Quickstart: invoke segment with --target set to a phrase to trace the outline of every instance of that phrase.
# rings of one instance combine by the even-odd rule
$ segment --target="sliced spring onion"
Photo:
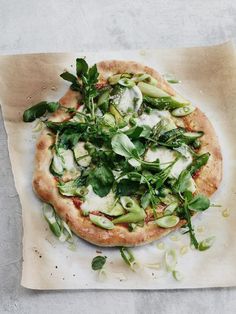
[[[175,250],[173,249],[169,249],[171,250],[166,251],[164,259],[167,271],[170,272],[174,271],[175,268],[177,264],[177,255]]]
[[[104,229],[108,229],[109,230],[114,228],[114,224],[110,220],[105,217],[100,216],[92,214],[90,214],[89,217],[92,223]]]
[[[114,85],[118,83],[118,82],[121,78],[121,74],[117,74],[113,75],[108,78],[108,82],[110,85]]]
[[[213,244],[215,240],[215,236],[214,236],[207,238],[200,242],[198,248],[199,251],[204,251],[210,248]]]
[[[150,84],[145,83],[143,82],[139,82],[137,86],[138,86],[142,93],[143,94],[150,97],[169,97],[170,95],[159,88]]]
[[[187,105],[187,106],[175,109],[171,112],[172,115],[177,117],[181,117],[191,114],[195,109],[195,107],[191,105]]]
[[[135,258],[130,249],[123,247],[122,248],[121,246],[120,251],[121,256],[126,264],[127,264],[134,272],[136,268],[139,267],[139,263],[135,260]]]
[[[160,269],[161,267],[161,263],[154,263],[152,264],[144,264],[145,267],[153,269]]]
[[[157,248],[160,250],[164,250],[165,248],[165,244],[162,242],[161,242],[157,244]]]
[[[155,221],[157,225],[163,228],[169,228],[173,227],[177,225],[180,219],[179,218],[179,217],[172,215],[170,216],[164,216],[156,220]]]
[[[182,273],[176,270],[172,271],[172,274],[175,280],[180,281],[184,278]]]
[[[124,78],[119,79],[118,83],[122,86],[130,88],[135,86],[135,82],[132,80],[128,78],[122,77]]]
[[[164,211],[164,215],[167,216],[165,215],[170,215],[175,211],[178,206],[178,202],[173,202],[167,206]]]
[[[135,77],[131,78],[137,83],[138,82],[145,82],[152,85],[157,86],[158,82],[157,80],[150,75],[145,73],[140,73],[133,76]]]
[[[124,196],[120,198],[121,205],[128,211],[132,212],[132,211],[136,209],[137,205],[132,198],[127,196]]]
[[[74,243],[72,233],[69,227],[66,222],[65,222],[58,216],[56,214],[52,206],[48,204],[45,203],[43,206],[43,214],[45,218],[48,223],[51,230],[56,237],[62,242],[63,242],[67,241],[72,244]]]

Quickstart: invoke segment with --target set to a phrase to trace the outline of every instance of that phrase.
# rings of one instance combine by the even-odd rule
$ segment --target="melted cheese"
[[[175,124],[173,121],[169,112],[165,110],[161,111],[154,109],[148,114],[149,113],[144,113],[137,118],[137,125],[142,126],[146,125],[152,128],[159,122],[163,119],[166,123],[166,127],[167,125],[169,127],[164,131],[170,130],[176,128]]]
[[[164,164],[166,163],[173,162],[178,155],[178,153],[174,151],[164,147],[159,147],[154,150],[148,149],[145,156],[145,160],[150,162],[154,162],[155,160],[159,159],[161,164],[160,166],[163,170],[165,168],[170,164]],[[188,167],[192,162],[192,158],[191,153],[187,152],[185,157],[182,156],[175,164],[172,168],[171,171],[171,176],[175,178],[179,178],[178,177],[182,171]]]
[[[140,89],[136,86],[135,86],[131,88],[126,88],[124,92],[121,96],[117,105],[117,109],[123,113],[125,113],[129,110],[133,110],[137,111],[140,107],[142,103],[143,98]]]
[[[81,209],[86,212],[95,211],[101,211],[101,212],[111,209],[114,204],[115,200],[115,196],[113,192],[110,192],[107,196],[103,197],[101,197],[94,193],[94,192],[91,185],[89,185],[88,188],[88,193],[85,197],[85,202],[81,205]]]

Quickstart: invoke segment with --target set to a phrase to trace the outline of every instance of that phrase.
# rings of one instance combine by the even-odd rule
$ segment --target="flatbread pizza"
[[[50,205],[53,210],[77,236],[91,243],[101,246],[134,246],[146,244],[158,239],[179,228],[184,228],[190,235],[191,243],[198,249],[199,245],[194,232],[191,217],[195,214],[206,210],[210,205],[209,197],[218,189],[222,175],[222,158],[218,139],[211,123],[204,113],[176,92],[172,87],[156,70],[133,61],[125,61],[111,60],[98,63],[90,68],[84,59],[76,59],[76,76],[66,71],[60,76],[71,83],[70,90],[56,103],[42,102],[25,111],[23,121],[30,122],[44,114],[44,127],[38,138],[35,153],[35,167],[33,181],[34,192],[45,202]],[[53,112],[49,117],[45,116],[46,112]],[[55,218],[51,224],[57,225]]]

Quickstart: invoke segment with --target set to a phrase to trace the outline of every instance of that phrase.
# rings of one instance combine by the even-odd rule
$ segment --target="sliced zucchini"
[[[190,101],[185,99],[185,98],[180,95],[181,94],[176,93],[176,94],[175,96],[171,96],[172,100],[179,104],[183,104],[181,105],[186,106],[190,104]]]
[[[83,167],[88,167],[91,161],[91,157],[88,152],[85,148],[85,143],[83,142],[79,142],[74,146],[73,150],[74,156],[77,163],[79,165]]]
[[[55,153],[54,153],[50,167],[50,172],[54,175],[58,176],[62,176],[64,171],[63,162],[60,156],[59,156]]]

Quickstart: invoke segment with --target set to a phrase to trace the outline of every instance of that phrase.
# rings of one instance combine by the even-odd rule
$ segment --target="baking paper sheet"
[[[232,42],[212,47],[179,49],[106,52],[66,54],[40,54],[5,56],[0,56],[0,98],[8,140],[8,144],[15,184],[21,200],[24,232],[23,245],[22,286],[33,289],[161,289],[236,286],[236,187],[235,183],[236,173],[235,157],[236,153],[236,108],[235,104],[236,94],[236,58]],[[37,134],[32,133],[33,124],[22,123],[22,113],[29,106],[43,100],[51,101],[60,99],[70,85],[58,77],[66,69],[74,71],[75,58],[86,56],[89,64],[106,59],[119,59],[134,60],[153,67],[161,73],[172,73],[183,82],[175,88],[204,111],[212,122],[217,132],[222,149],[224,161],[224,174],[221,186],[212,199],[212,203],[222,205],[222,207],[213,207],[197,217],[193,219],[197,237],[200,240],[213,235],[217,238],[212,248],[204,252],[189,249],[189,237],[176,232],[161,240],[145,246],[133,249],[134,254],[143,266],[136,272],[130,270],[121,258],[118,249],[98,248],[76,237],[76,251],[71,251],[66,244],[60,243],[51,233],[42,215],[42,204],[34,194],[31,186],[33,167],[34,147]],[[179,283],[163,268],[163,258],[165,250],[170,248],[176,249],[178,260],[177,269],[185,276]],[[91,269],[91,259],[99,254],[107,255],[107,278],[102,281],[98,278],[98,274]],[[143,265],[155,263],[161,264],[161,269],[149,269]],[[230,216],[225,218],[221,215],[224,210],[229,210]],[[165,249],[160,250],[160,243],[165,244]],[[186,254],[182,255],[183,251],[187,248]]]

